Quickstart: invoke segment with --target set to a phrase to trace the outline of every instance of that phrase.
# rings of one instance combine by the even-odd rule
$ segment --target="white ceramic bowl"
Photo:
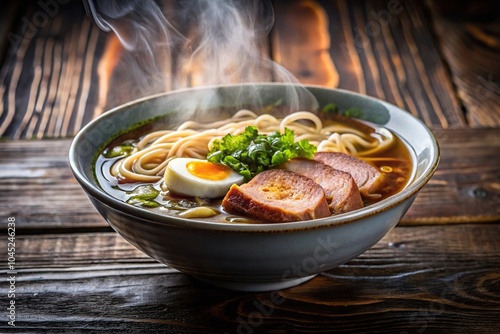
[[[117,136],[138,123],[163,115],[175,118],[194,107],[209,109],[219,107],[238,107],[257,103],[254,97],[259,97],[261,104],[266,105],[285,97],[292,100],[297,86],[285,84],[266,83],[196,88],[170,92],[132,102],[114,109],[89,123],[75,138],[70,149],[70,166],[76,178],[88,195],[96,208],[116,232],[137,248],[158,261],[200,279],[225,288],[249,291],[266,291],[287,288],[308,280],[323,271],[331,269],[356,257],[374,245],[397,224],[413,202],[419,191],[428,181],[436,169],[439,158],[439,149],[436,140],[430,130],[420,121],[407,112],[383,101],[347,91],[310,86],[305,87],[307,91],[299,94],[299,109],[308,108],[315,102],[307,97],[310,92],[321,106],[334,102],[342,111],[352,107],[363,110],[363,118],[377,122],[397,134],[409,146],[414,158],[414,175],[412,181],[401,192],[380,202],[352,212],[315,220],[287,223],[262,225],[210,223],[166,216],[121,202],[103,191],[94,178],[93,161],[104,145]]]

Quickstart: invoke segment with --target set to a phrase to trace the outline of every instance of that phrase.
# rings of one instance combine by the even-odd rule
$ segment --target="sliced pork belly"
[[[293,159],[280,166],[280,167],[297,173],[310,178],[317,183],[324,189],[326,198],[329,203],[331,213],[343,213],[358,209],[363,207],[362,199],[358,188],[353,178],[350,174],[333,168],[323,163],[314,160],[300,159]]]
[[[321,162],[334,168],[351,174],[359,189],[362,196],[369,197],[378,196],[378,192],[385,184],[385,177],[374,167],[362,160],[344,153],[328,152],[319,152],[314,155],[314,160]]]
[[[253,218],[270,223],[276,223],[306,220],[330,216],[330,212],[323,189],[315,182],[311,179],[291,171],[278,169],[274,170],[270,170],[257,174],[251,181],[240,186],[233,185],[222,201],[223,208],[229,213],[241,215]]]

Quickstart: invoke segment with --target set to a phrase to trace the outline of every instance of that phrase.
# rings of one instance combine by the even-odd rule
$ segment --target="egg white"
[[[187,196],[207,198],[216,198],[225,196],[231,186],[236,183],[240,186],[243,182],[243,176],[231,170],[228,176],[222,180],[210,180],[201,178],[194,175],[189,172],[186,166],[190,161],[207,161],[203,160],[190,158],[175,158],[169,162],[164,175],[164,181],[169,190],[177,194]]]

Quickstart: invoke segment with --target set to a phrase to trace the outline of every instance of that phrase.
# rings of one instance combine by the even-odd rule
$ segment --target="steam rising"
[[[86,0],[90,6],[94,20],[102,29],[114,32],[129,53],[127,70],[132,71],[138,86],[143,88],[142,96],[162,91],[193,86],[238,83],[248,83],[278,81],[283,82],[296,82],[295,78],[286,70],[269,59],[269,48],[267,39],[274,22],[274,15],[271,3],[265,0],[184,0],[157,2],[153,0],[119,0],[99,1],[94,8],[92,0]],[[295,91],[288,100],[309,99],[302,91],[300,98]],[[177,72],[170,75],[175,67]]]
[[[97,2],[98,18],[101,28],[113,30],[123,44],[128,50],[132,50],[136,49],[152,51],[152,46],[156,43],[163,41],[168,43],[174,31],[162,13],[157,4],[153,1],[144,2],[140,0],[134,0],[118,1],[113,0]]]
[[[184,14],[186,18],[192,17],[189,26],[195,28],[188,32],[188,38],[183,51],[182,63],[180,68],[184,71],[179,77],[183,77],[191,71],[195,74],[191,78],[193,85],[208,84],[217,84],[241,82],[269,81],[270,70],[269,64],[260,52],[267,47],[262,44],[272,25],[272,13],[265,13],[265,8],[261,7],[259,2],[253,1],[201,1],[190,1],[191,9]]]

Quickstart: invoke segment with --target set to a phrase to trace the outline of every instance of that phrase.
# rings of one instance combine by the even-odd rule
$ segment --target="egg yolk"
[[[231,170],[227,167],[221,164],[215,164],[210,162],[204,161],[191,161],[186,164],[187,170],[194,176],[208,180],[214,180],[214,181],[226,179],[230,174]]]

